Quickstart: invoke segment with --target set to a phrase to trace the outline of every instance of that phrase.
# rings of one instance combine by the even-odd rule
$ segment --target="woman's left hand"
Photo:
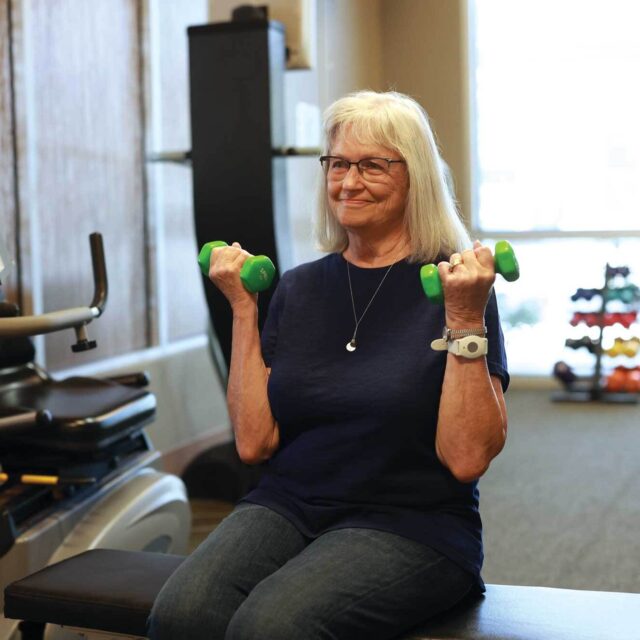
[[[449,260],[438,263],[438,269],[443,289],[445,303],[446,325],[450,328],[469,328],[484,325],[484,312],[495,278],[495,267],[494,258],[490,248],[476,240],[472,249],[466,250],[461,253],[453,253]]]

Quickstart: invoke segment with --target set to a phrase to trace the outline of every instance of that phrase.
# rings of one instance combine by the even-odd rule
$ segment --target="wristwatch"
[[[470,329],[450,329],[445,326],[443,330],[443,338],[431,341],[431,348],[438,351],[446,350],[451,353],[458,356],[470,359],[475,359],[483,356],[488,353],[488,341],[486,337],[486,326]]]

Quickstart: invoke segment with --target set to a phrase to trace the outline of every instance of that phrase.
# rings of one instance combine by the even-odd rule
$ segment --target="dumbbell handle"
[[[271,286],[275,273],[275,267],[272,261],[266,255],[260,255],[247,258],[241,267],[240,278],[245,288],[251,293],[256,293],[265,290]],[[212,249],[229,245],[223,241],[212,241],[203,245],[198,257],[198,263],[204,276],[208,276]]]
[[[500,274],[509,282],[513,282],[519,278],[519,265],[512,247],[507,241],[503,240],[496,243],[494,255],[495,272]],[[444,303],[444,297],[443,290],[438,268],[435,264],[429,264],[422,267],[420,273],[420,277],[423,289],[428,299],[432,302],[440,304]]]

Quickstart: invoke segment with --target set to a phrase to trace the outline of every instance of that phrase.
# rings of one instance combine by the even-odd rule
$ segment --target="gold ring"
[[[460,256],[455,256],[451,259],[450,264],[450,271],[453,271],[453,269],[463,263],[462,257]]]

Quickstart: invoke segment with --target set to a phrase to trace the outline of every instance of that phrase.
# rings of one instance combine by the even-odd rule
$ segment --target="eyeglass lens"
[[[330,156],[323,156],[321,160],[324,171],[329,177],[338,178],[344,177],[348,172],[352,164],[356,165],[360,174],[369,177],[377,177],[389,173],[390,163],[387,159],[381,158],[364,158],[356,162],[352,162],[342,158]]]

